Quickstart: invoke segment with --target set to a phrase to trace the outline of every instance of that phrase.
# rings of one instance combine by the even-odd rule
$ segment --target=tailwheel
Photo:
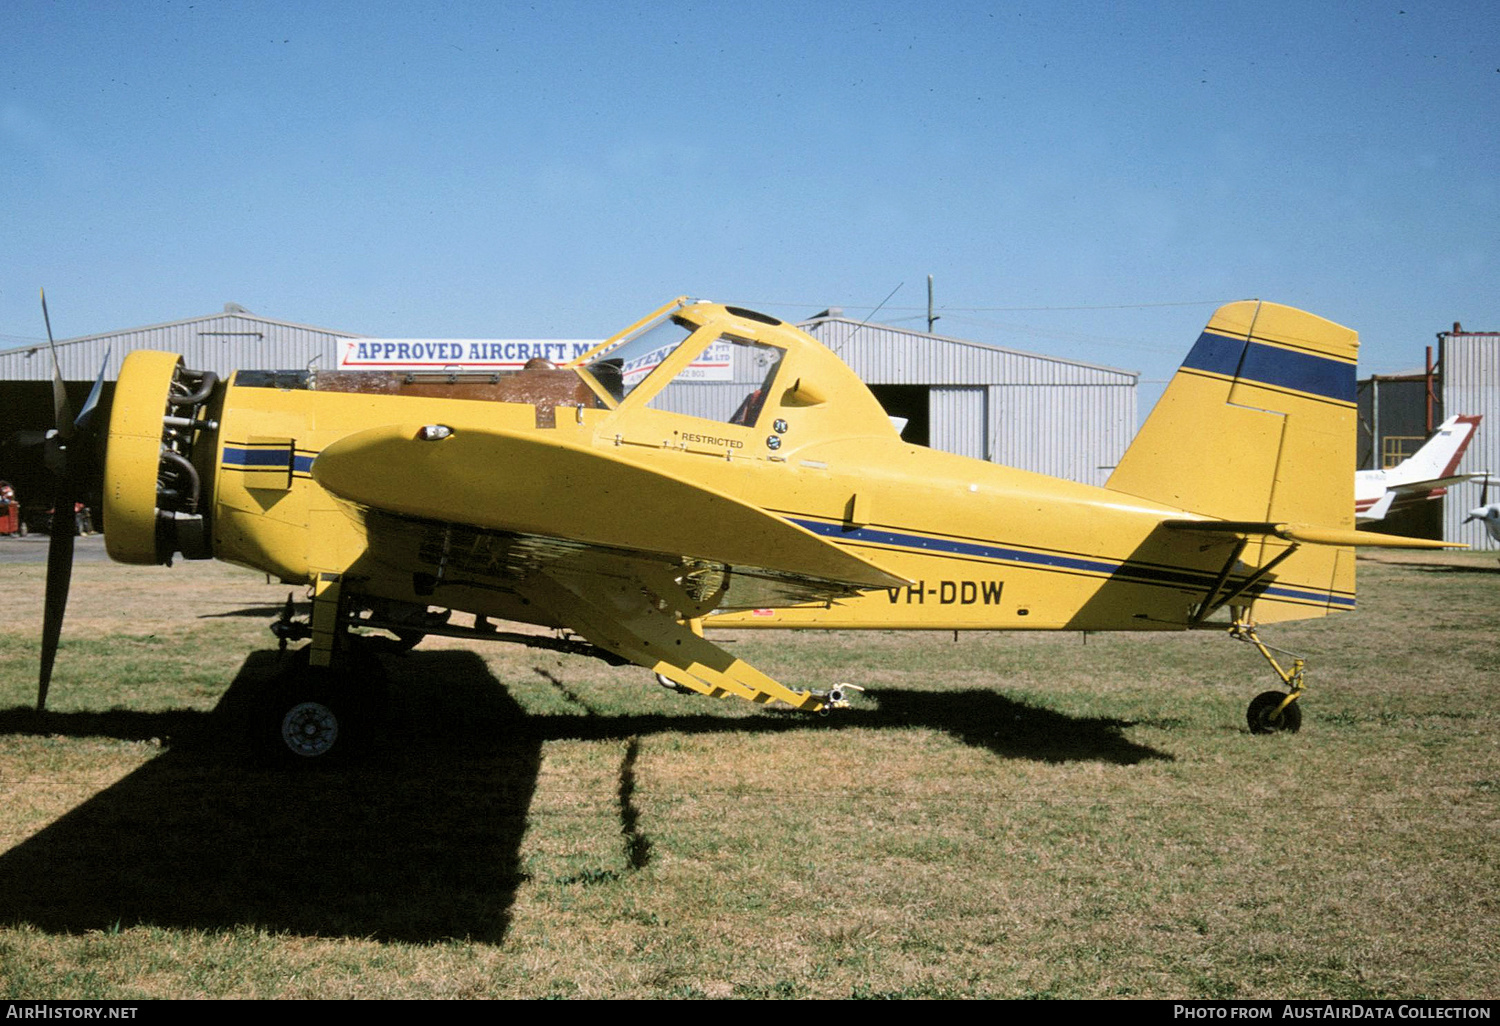
[[[1258,650],[1289,691],[1285,692],[1267,691],[1257,695],[1247,708],[1247,722],[1251,734],[1295,733],[1300,729],[1302,716],[1299,702],[1304,690],[1305,660],[1294,654],[1268,645],[1259,638],[1254,624],[1238,615],[1229,630],[1231,637],[1250,644]],[[1291,667],[1283,667],[1275,656],[1276,651],[1293,658]]]
[[[1247,711],[1247,722],[1251,734],[1296,733],[1301,728],[1301,707],[1295,700],[1297,695],[1274,691],[1267,691],[1258,695],[1249,705]]]

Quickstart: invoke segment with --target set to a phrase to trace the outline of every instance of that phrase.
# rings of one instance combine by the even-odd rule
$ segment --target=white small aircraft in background
[[[1355,471],[1355,510],[1357,523],[1383,520],[1394,509],[1410,508],[1423,501],[1442,498],[1448,486],[1482,476],[1478,474],[1455,474],[1456,469],[1482,418],[1478,415],[1459,415],[1446,419],[1417,452],[1394,467],[1377,470]],[[1492,533],[1500,529],[1500,512],[1495,519],[1487,522]]]
[[[1479,506],[1471,510],[1463,523],[1475,520],[1481,521],[1493,539],[1500,543],[1500,503],[1490,503],[1488,497],[1488,490],[1491,482],[1500,483],[1500,478],[1486,474],[1479,476],[1481,480],[1481,501]]]

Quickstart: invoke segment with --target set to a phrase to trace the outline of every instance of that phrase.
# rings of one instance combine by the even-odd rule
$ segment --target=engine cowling
[[[128,354],[118,377],[107,438],[103,486],[106,550],[115,561],[137,564],[164,564],[178,551],[188,559],[212,557],[204,477],[194,459],[194,446],[218,425],[204,416],[214,395],[217,378],[213,373],[186,370],[178,354],[141,350]]]

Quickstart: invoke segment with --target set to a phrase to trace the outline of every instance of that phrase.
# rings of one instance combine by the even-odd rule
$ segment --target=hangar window
[[[709,345],[649,401],[651,408],[732,424],[753,425],[759,417],[785,353],[781,348],[728,335],[722,335]]]

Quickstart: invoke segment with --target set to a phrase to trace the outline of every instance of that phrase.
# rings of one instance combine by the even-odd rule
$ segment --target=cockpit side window
[[[616,344],[585,365],[583,370],[593,377],[616,404],[620,403],[684,342],[698,327],[679,316],[668,316]]]
[[[752,426],[760,416],[785,353],[781,348],[725,334],[715,340],[689,365],[681,371],[648,402],[649,407],[725,423]]]

